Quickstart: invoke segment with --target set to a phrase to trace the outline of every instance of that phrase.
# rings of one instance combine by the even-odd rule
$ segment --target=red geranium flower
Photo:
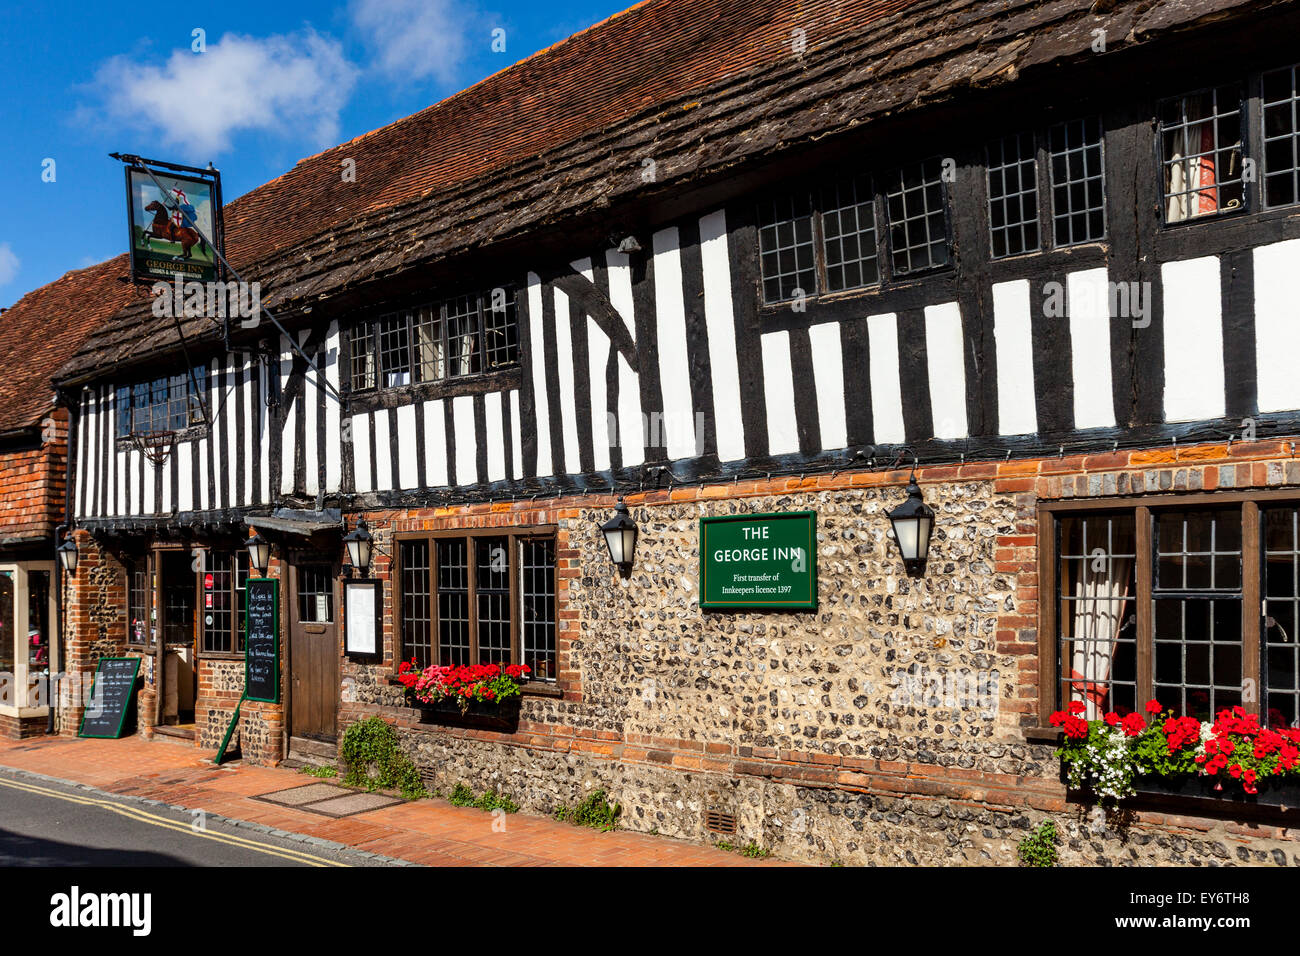
[[[1068,706],[1069,713],[1074,714],[1083,714],[1086,710],[1086,704],[1080,701],[1071,701]]]
[[[1132,712],[1125,716],[1121,724],[1122,731],[1128,736],[1138,736],[1146,729],[1147,725],[1145,721],[1137,712]]]
[[[1150,714],[1158,714],[1163,711],[1163,707],[1157,700],[1153,699],[1146,704],[1146,712]]]

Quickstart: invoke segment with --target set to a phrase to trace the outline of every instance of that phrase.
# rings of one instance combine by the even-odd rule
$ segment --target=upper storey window
[[[1165,222],[1172,223],[1239,210],[1244,207],[1241,94],[1239,87],[1230,85],[1195,92],[1166,101],[1160,106],[1159,135],[1162,157]]]
[[[184,372],[129,386],[119,386],[116,390],[117,433],[119,437],[180,430],[204,422],[204,400],[207,384],[207,368],[200,365],[191,372]]]
[[[888,181],[887,206],[892,273],[898,275],[923,271],[947,265],[951,256],[947,222],[946,191],[940,158],[933,158],[922,163],[899,169],[890,174]]]
[[[1103,140],[1100,118],[1094,115],[1050,126],[1042,140],[1028,130],[986,144],[986,178],[991,256],[995,259],[1102,240],[1106,237]],[[1040,207],[1040,196],[1046,193],[1051,205],[1045,217]],[[1040,156],[1047,169],[1040,169]]]
[[[357,391],[401,387],[494,371],[519,363],[519,342],[515,290],[499,288],[390,313],[355,325],[349,332],[351,389]]]
[[[1300,203],[1300,82],[1300,69],[1294,66],[1265,73],[1262,78],[1263,147],[1264,152],[1263,205],[1268,208]]]
[[[996,258],[1036,251],[1040,249],[1036,146],[1033,134],[1026,132],[1002,138],[988,145],[986,167],[992,254]]]
[[[891,172],[875,185],[866,174],[839,177],[814,190],[802,190],[767,198],[759,204],[757,222],[763,302],[770,304],[875,285],[886,277],[898,277],[947,265],[951,257],[947,191],[939,158]],[[884,259],[877,222],[878,214],[885,217]]]
[[[1048,148],[1050,160],[1053,230],[1054,243],[1058,247],[1102,240],[1106,234],[1103,149],[1101,124],[1099,117],[1090,117],[1054,125],[1048,131]]]

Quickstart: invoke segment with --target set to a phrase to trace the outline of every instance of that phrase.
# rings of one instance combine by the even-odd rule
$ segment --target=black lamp
[[[253,536],[247,540],[247,546],[252,567],[258,577],[264,577],[269,566],[270,544],[255,532]]]
[[[79,552],[70,534],[64,537],[62,544],[55,550],[64,569],[69,575],[74,575],[79,559]]]
[[[912,472],[907,488],[907,500],[888,513],[905,566],[910,574],[918,573],[924,568],[934,521],[934,511],[924,503],[921,491]]]
[[[632,567],[635,544],[638,532],[637,525],[631,517],[623,498],[617,500],[614,517],[599,527],[603,535],[609,551],[612,563],[616,565],[625,577]]]
[[[373,542],[373,538],[369,532],[364,518],[360,518],[354,531],[344,536],[351,564],[363,579],[367,574],[371,561]]]

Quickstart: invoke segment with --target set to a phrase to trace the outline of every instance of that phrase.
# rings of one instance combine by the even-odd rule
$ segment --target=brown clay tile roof
[[[226,206],[227,256],[263,286],[263,301],[273,307],[311,302],[445,258],[648,193],[638,176],[640,157],[652,154],[663,173],[658,189],[669,190],[726,174],[738,165],[870,121],[941,101],[971,89],[1015,82],[1025,72],[1091,56],[1092,30],[1103,26],[1114,48],[1139,45],[1160,34],[1285,6],[1288,0],[647,0],[410,117],[299,162],[292,170]],[[127,308],[62,369],[59,377],[72,383],[177,346],[170,320],[153,319],[144,303]],[[211,322],[185,322],[185,335],[213,337]],[[804,30],[808,53],[792,56],[794,30]],[[343,160],[355,162],[356,182],[343,181]]]
[[[75,353],[92,331],[139,294],[117,278],[128,270],[126,255],[98,265],[69,272],[56,281],[32,291],[0,315],[0,434],[37,425],[50,410],[53,398],[51,380],[55,372]]]

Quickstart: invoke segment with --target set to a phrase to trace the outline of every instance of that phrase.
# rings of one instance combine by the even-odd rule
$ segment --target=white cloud
[[[20,261],[8,243],[0,243],[0,286],[7,284],[15,278],[19,271]]]
[[[228,33],[200,55],[187,50],[174,52],[163,64],[139,63],[123,55],[110,59],[97,71],[95,84],[110,120],[146,131],[157,131],[167,146],[178,148],[186,158],[198,162],[229,148],[232,135],[244,131],[272,131],[311,136],[322,149],[338,142],[339,116],[351,93],[359,71],[344,55],[339,42],[308,29],[300,33],[259,38]]]
[[[481,33],[481,41],[486,47],[491,41],[490,32],[472,7],[449,0],[353,0],[351,16],[373,57],[375,67],[391,78],[401,81],[421,81],[431,78],[444,85],[458,85],[459,71],[473,32]]]

